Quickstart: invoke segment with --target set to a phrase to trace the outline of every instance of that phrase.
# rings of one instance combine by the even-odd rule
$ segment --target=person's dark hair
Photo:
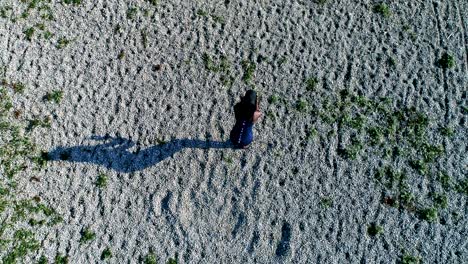
[[[248,90],[245,95],[241,98],[241,102],[237,103],[234,107],[236,120],[252,120],[254,112],[256,111],[257,99],[257,95],[255,91],[253,90]]]

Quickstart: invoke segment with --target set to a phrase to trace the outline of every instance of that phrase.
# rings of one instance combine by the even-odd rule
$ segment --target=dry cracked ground
[[[37,161],[41,168],[21,168],[11,192],[14,196],[51,207],[30,206],[23,211],[6,196],[6,155],[1,165],[0,206],[0,256],[3,263],[141,263],[425,263],[468,263],[467,216],[467,143],[468,1],[462,0],[371,1],[367,0],[254,0],[250,1],[116,0],[0,0],[0,60],[3,98],[12,98],[6,121],[20,125],[42,153]],[[234,123],[233,106],[247,89],[258,90],[263,118],[254,126],[255,141],[248,150],[233,150],[226,141]],[[47,224],[39,219],[56,214],[61,216]]]

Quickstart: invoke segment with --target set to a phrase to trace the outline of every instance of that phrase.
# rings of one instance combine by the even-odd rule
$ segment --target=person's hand
[[[259,119],[262,114],[260,111],[255,111],[253,117],[253,122],[255,122]]]

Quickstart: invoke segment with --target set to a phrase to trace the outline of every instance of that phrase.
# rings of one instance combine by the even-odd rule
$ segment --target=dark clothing
[[[231,141],[236,147],[241,148],[250,144],[253,140],[253,123],[250,121],[242,120],[238,120],[240,121],[236,121],[236,123],[230,134],[230,139]]]
[[[250,144],[253,140],[253,115],[256,110],[257,106],[257,96],[254,90],[247,91],[245,96],[241,98],[241,102],[237,103],[234,107],[235,116],[236,122],[233,128],[230,133],[230,140],[236,147],[241,148]]]

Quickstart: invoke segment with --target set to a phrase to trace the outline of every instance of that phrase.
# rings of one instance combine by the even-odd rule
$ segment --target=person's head
[[[257,99],[257,95],[255,91],[253,90],[248,90],[243,97],[242,95],[241,97],[241,101],[238,105],[239,109],[238,107],[239,112],[235,115],[243,119],[245,119],[250,120],[253,116],[254,112],[256,111]]]

